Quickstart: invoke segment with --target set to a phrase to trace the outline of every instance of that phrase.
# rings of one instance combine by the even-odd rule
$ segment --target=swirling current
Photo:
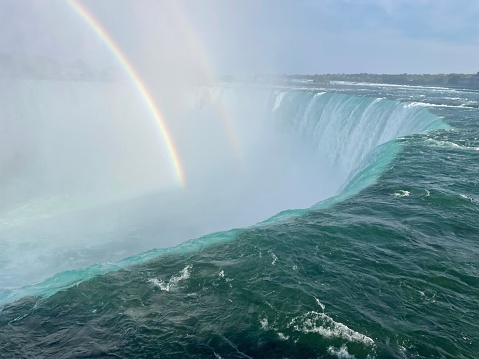
[[[31,282],[25,279],[15,287],[15,271],[5,275],[13,265],[13,243],[3,243],[2,265],[4,286],[0,290],[0,358],[158,357],[195,358],[475,358],[479,350],[479,261],[479,187],[478,183],[479,157],[478,93],[450,89],[353,84],[338,84],[320,88],[269,88],[265,86],[232,85],[196,90],[187,102],[197,118],[227,111],[235,123],[255,119],[242,129],[246,135],[260,118],[262,127],[254,132],[255,140],[274,130],[284,140],[278,148],[300,146],[300,152],[292,152],[292,166],[306,153],[312,156],[306,166],[318,163],[319,172],[294,173],[299,176],[318,176],[296,184],[307,186],[306,201],[259,213],[258,224],[240,225],[232,223],[228,230],[205,234],[193,240],[188,232],[181,237],[183,244],[158,250],[149,240],[150,251],[117,257],[95,257],[57,272],[45,269],[45,277]],[[162,232],[162,212],[147,215],[158,226],[138,227],[134,239],[176,234],[175,228]],[[28,219],[13,223],[17,211],[3,212],[2,232],[12,240],[20,232]],[[287,183],[271,196],[260,197],[266,201],[281,195],[291,182]],[[328,187],[317,199],[310,189],[324,186]],[[244,203],[246,213],[259,204],[249,199]],[[271,185],[267,180],[260,190],[267,192]],[[306,168],[301,164],[292,171]]]

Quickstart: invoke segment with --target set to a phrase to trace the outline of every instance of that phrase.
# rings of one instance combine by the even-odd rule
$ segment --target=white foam
[[[430,139],[426,139],[426,141],[431,145],[438,147],[447,147],[464,150],[469,151],[479,151],[479,147],[474,147],[461,145],[451,141]]]
[[[317,303],[317,304],[321,307],[323,314],[325,310],[325,306],[324,304],[320,302],[318,298],[315,298],[315,299]]]
[[[152,278],[147,281],[151,283],[152,283],[157,286],[163,291],[169,291],[170,289],[169,283],[167,283],[161,280],[161,281],[155,278]]]
[[[342,323],[337,322],[324,313],[320,313],[313,311],[311,311],[302,316],[296,317],[290,322],[289,327],[293,327],[294,330],[307,334],[310,333],[316,333],[326,338],[341,338],[353,342],[358,342],[368,346],[371,346],[375,344],[373,339],[365,335],[351,329]]]
[[[384,87],[401,88],[421,90],[425,89],[433,91],[435,90],[439,90],[442,92],[457,92],[457,90],[444,87],[429,86],[413,85],[395,84],[377,83],[361,82],[339,81],[330,81],[331,84],[346,85],[366,86],[373,87]]]
[[[278,259],[278,258],[274,253],[270,253],[272,254],[273,261],[272,259],[272,265],[275,265]]]
[[[473,202],[473,198],[469,196],[462,194],[460,194],[460,198],[461,197],[470,201]]]
[[[186,279],[190,278],[190,274],[189,270],[193,267],[191,265],[187,265],[176,277],[175,275],[171,276],[169,281],[157,280],[159,279],[153,278],[149,279],[148,282],[152,283],[157,286],[163,291],[169,291],[175,287],[176,287],[179,282],[185,279]]]
[[[406,197],[410,196],[410,192],[405,190],[400,190],[399,192],[395,193],[394,194],[395,197]]]
[[[347,348],[344,344],[341,348],[337,348],[330,346],[327,351],[329,353],[327,354],[333,355],[340,359],[353,359],[357,358],[353,355],[351,353],[350,355]]]
[[[439,104],[435,104],[424,102],[412,102],[404,105],[408,108],[411,107],[430,107],[449,108],[466,108],[469,106],[462,104],[464,105],[455,105]]]
[[[423,291],[418,291],[422,299],[423,299],[428,302],[434,303],[436,302],[435,298],[437,294],[437,292],[434,292],[430,295],[427,294]]]

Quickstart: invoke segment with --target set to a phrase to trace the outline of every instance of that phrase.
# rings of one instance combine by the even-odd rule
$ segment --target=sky
[[[223,75],[347,73],[475,73],[479,71],[479,1],[474,0],[135,0],[81,0],[82,4],[94,14],[134,64],[160,76],[173,77],[200,71],[212,77]],[[65,0],[1,0],[0,5],[0,53],[41,55],[63,60],[81,59],[95,67],[114,68],[119,66],[110,50]]]

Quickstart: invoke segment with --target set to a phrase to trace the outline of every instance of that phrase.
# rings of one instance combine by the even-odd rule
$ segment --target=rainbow
[[[95,17],[83,6],[76,0],[69,0],[68,2],[77,13],[81,16],[108,47],[122,66],[141,95],[158,126],[169,155],[177,180],[181,186],[185,186],[185,181],[184,174],[180,160],[172,140],[165,123],[163,116],[153,100],[152,96],[140,77],[125,55]]]
[[[207,76],[207,80],[212,84],[216,84],[217,82],[213,73],[208,55],[203,43],[198,35],[198,31],[193,27],[193,22],[188,19],[187,15],[187,11],[183,11],[181,4],[174,0],[170,0],[163,3],[172,13],[177,24],[188,41],[186,41],[186,45],[189,46],[197,62],[201,67],[203,71],[203,74]],[[221,101],[213,102],[211,104],[223,123],[226,133],[238,159],[242,160],[243,156],[241,146],[233,120]]]

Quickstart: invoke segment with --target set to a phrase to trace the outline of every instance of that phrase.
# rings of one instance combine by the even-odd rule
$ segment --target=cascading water
[[[372,150],[397,137],[443,127],[442,121],[423,108],[396,101],[343,94],[298,90],[240,87],[221,87],[197,89],[187,95],[184,105],[176,114],[177,143],[186,172],[187,188],[164,190],[151,176],[161,177],[153,152],[155,141],[146,135],[142,118],[146,116],[122,84],[60,83],[45,81],[28,81],[29,91],[23,91],[24,83],[8,83],[4,88],[22,91],[21,103],[4,100],[1,107],[1,128],[22,133],[27,137],[20,147],[7,141],[2,143],[2,181],[9,184],[1,195],[16,199],[4,204],[0,220],[3,236],[0,258],[2,269],[0,288],[13,288],[37,282],[59,272],[123,258],[153,248],[169,247],[210,232],[251,225],[284,210],[309,207],[340,192],[351,181],[356,183],[355,192],[370,183],[364,179],[357,180],[370,166],[381,162]],[[65,198],[94,198],[106,188],[112,189],[102,201],[85,203],[65,208]],[[29,161],[19,172],[9,170],[18,153],[25,153]],[[122,188],[137,188],[136,199],[125,200]],[[93,91],[101,85],[101,92],[110,94],[109,102],[100,101]],[[69,281],[82,279],[80,271],[67,277]],[[369,181],[381,172],[373,171]],[[64,281],[58,280],[55,286],[65,285]],[[52,133],[65,136],[57,139]],[[129,143],[129,136],[138,136]],[[137,170],[131,172],[132,162]]]
[[[265,89],[246,87],[227,87],[214,90],[209,89],[197,95],[196,102],[203,105],[209,101],[224,103],[227,108],[233,109],[233,113],[240,114],[237,121],[249,120],[241,137],[247,140],[251,126],[258,122],[264,134],[284,135],[290,141],[294,141],[293,146],[307,147],[308,156],[314,156],[312,167],[329,166],[328,170],[334,173],[332,190],[329,194],[337,194],[342,185],[347,185],[351,178],[369,164],[369,157],[373,149],[398,137],[448,127],[442,120],[421,106],[380,98],[364,97],[339,93],[284,89]],[[324,198],[315,198],[316,203]]]

